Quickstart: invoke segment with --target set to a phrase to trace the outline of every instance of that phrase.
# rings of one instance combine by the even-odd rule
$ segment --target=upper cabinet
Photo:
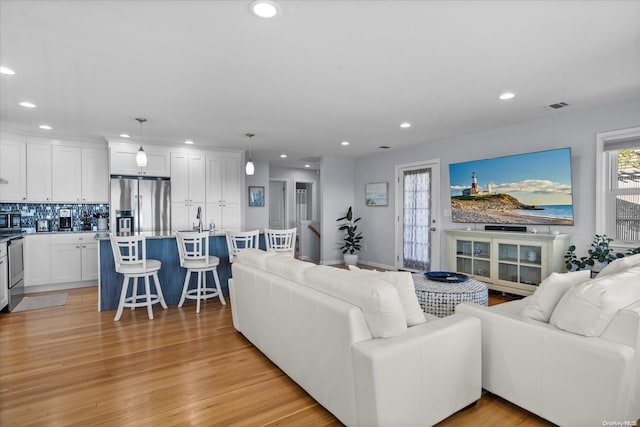
[[[110,146],[110,171],[111,175],[135,175],[158,177],[171,177],[169,152],[160,147],[147,146],[144,150],[147,156],[147,167],[139,167],[136,163],[136,155],[140,147],[133,144],[114,144]]]
[[[52,153],[52,147],[48,144],[43,144],[27,143],[27,200],[30,202],[48,202],[52,201],[52,190],[51,179],[43,179],[43,177],[51,177]]]
[[[205,202],[205,184],[206,180],[205,167],[205,156],[201,154],[177,153],[171,153],[171,186],[172,202],[176,203],[181,202]]]
[[[240,203],[241,191],[241,159],[239,153],[217,153],[207,156],[207,176],[206,197],[207,203]]]
[[[82,190],[82,199],[83,203],[108,203],[109,199],[109,174],[108,151],[105,149],[82,148],[82,180],[81,184]]]
[[[73,202],[78,203],[82,201],[81,185],[82,171],[81,173],[82,151],[81,147],[57,146],[52,146],[52,155],[51,178],[53,199],[57,202]]]
[[[0,178],[6,179],[9,183],[0,185],[0,202],[23,202],[27,200],[26,143],[2,139],[0,142]]]
[[[0,185],[0,202],[61,203],[108,203],[108,185],[109,181],[107,148],[96,145],[96,148],[82,146],[80,142],[69,141],[69,145],[55,143],[42,139],[35,142],[24,143],[7,140],[0,141],[0,176],[8,180],[9,184]]]

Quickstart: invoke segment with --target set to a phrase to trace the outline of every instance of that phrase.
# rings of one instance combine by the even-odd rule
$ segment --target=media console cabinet
[[[468,275],[487,284],[489,289],[525,296],[533,293],[542,280],[554,272],[566,272],[564,255],[569,245],[570,234],[534,233],[499,231],[445,230],[448,237],[449,270]]]

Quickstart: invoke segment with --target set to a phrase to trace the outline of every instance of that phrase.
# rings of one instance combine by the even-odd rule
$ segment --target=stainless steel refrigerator
[[[170,192],[170,178],[133,177],[129,176],[112,176],[110,183],[110,214],[111,232],[117,232],[117,218],[122,215],[131,216],[134,232],[147,231],[164,231],[168,232],[171,230],[170,205],[171,201]]]

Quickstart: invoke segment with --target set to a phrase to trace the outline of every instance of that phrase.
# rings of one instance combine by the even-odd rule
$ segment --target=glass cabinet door
[[[541,281],[542,271],[542,246],[508,243],[498,243],[498,276],[499,280],[525,284],[530,285],[539,285]]]

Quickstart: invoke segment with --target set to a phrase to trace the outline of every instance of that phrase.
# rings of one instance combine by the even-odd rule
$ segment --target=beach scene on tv
[[[462,223],[556,225],[573,225],[573,215],[571,173],[571,148],[560,149],[452,164],[449,165],[452,221]]]

